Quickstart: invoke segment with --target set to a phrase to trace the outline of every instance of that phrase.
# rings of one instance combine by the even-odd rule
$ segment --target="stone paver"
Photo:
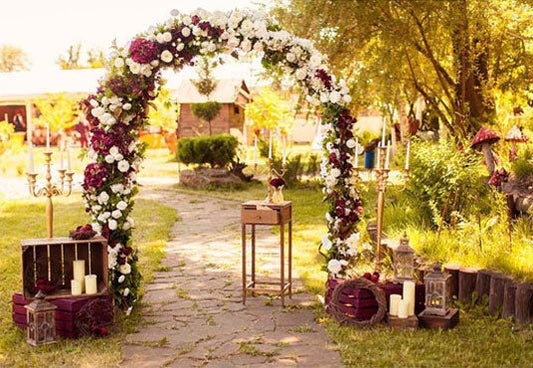
[[[160,201],[175,208],[182,221],[176,222],[172,230],[173,239],[167,243],[166,256],[162,264],[168,268],[168,272],[157,272],[154,282],[147,286],[145,300],[150,305],[144,309],[142,322],[137,333],[128,335],[122,350],[123,358],[122,367],[216,367],[239,366],[255,367],[262,366],[283,367],[342,366],[339,354],[328,340],[323,327],[314,321],[312,307],[315,300],[312,295],[303,292],[302,284],[295,280],[295,293],[285,309],[281,309],[279,297],[260,296],[248,297],[246,307],[241,302],[241,264],[239,203],[232,201],[191,196],[163,190],[144,190],[140,196]],[[273,277],[279,274],[277,238],[268,227],[258,227],[257,260],[258,274]],[[297,279],[298,270],[294,268],[293,272]]]

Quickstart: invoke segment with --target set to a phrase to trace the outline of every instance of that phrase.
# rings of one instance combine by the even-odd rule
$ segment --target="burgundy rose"
[[[192,21],[193,24],[196,25],[200,22],[200,19],[198,15],[195,15],[191,17]]]
[[[337,207],[335,210],[335,214],[340,217],[345,215],[345,211],[344,208],[340,207]]]
[[[132,253],[133,249],[130,247],[125,246],[120,249],[119,253],[122,254],[127,257],[128,256]]]
[[[108,174],[106,167],[100,163],[91,163],[85,168],[84,175],[84,189],[96,188],[96,189],[101,187],[106,179]]]
[[[142,38],[137,38],[132,42],[129,50],[132,56],[133,61],[143,64],[149,63],[157,58],[157,51],[158,53],[157,45],[153,42],[149,40]]]
[[[318,78],[324,83],[325,87],[329,90],[331,90],[332,86],[332,80],[331,76],[327,74],[327,72],[323,69],[318,69],[317,71],[316,69],[315,76]]]
[[[285,181],[281,178],[277,177],[272,179],[270,179],[272,180],[268,183],[272,186],[276,188],[278,188],[284,185],[285,185]]]

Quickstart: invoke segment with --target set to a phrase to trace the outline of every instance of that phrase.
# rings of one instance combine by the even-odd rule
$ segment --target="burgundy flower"
[[[268,183],[272,186],[276,188],[278,188],[284,185],[285,185],[285,181],[281,178],[277,177],[272,179],[270,179],[272,180]]]
[[[200,19],[198,15],[195,15],[191,17],[192,21],[193,24],[196,25],[200,22]]]
[[[318,78],[324,83],[325,87],[329,90],[331,90],[332,86],[332,77],[323,69],[318,69],[317,71],[316,69],[315,76]]]
[[[143,64],[149,63],[157,58],[157,51],[158,53],[157,45],[153,42],[149,40],[142,38],[137,38],[132,42],[129,50],[132,56],[133,61]]]
[[[91,163],[85,168],[84,175],[84,183],[83,185],[85,190],[92,188],[96,189],[101,187],[107,177],[108,172],[106,168],[103,164],[99,163]]]
[[[122,254],[127,257],[128,256],[132,253],[133,249],[130,247],[125,246],[120,249],[119,253]]]

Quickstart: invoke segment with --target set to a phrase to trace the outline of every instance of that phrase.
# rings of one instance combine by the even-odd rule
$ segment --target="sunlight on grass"
[[[135,331],[140,319],[140,308],[134,309],[134,313],[127,319],[120,318],[111,329],[110,336],[104,339],[88,338],[73,340],[60,339],[58,343],[51,346],[34,348],[25,343],[25,333],[11,324],[11,294],[21,290],[20,259],[20,238],[36,238],[45,236],[44,201],[34,200],[0,201],[0,222],[2,226],[0,237],[0,366],[83,366],[88,367],[117,366],[121,359],[121,344],[126,333]],[[133,244],[140,249],[140,267],[146,283],[152,279],[153,271],[164,255],[165,242],[169,237],[170,229],[176,218],[176,212],[171,208],[153,201],[137,199],[134,214],[137,226],[133,238]],[[55,236],[66,236],[69,230],[89,221],[77,194],[72,197],[55,201]]]

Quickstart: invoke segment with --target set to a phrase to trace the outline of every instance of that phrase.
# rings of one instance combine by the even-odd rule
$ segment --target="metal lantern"
[[[27,341],[30,345],[37,346],[55,343],[56,334],[55,321],[55,309],[58,307],[45,300],[45,294],[41,291],[39,291],[32,302],[24,307],[27,309]]]
[[[397,282],[409,281],[414,279],[414,256],[415,252],[409,245],[409,241],[407,237],[406,232],[404,232],[404,235],[400,242],[399,246],[394,250],[394,258],[393,262],[394,270],[394,280]]]
[[[448,303],[449,296],[448,293],[448,280],[450,276],[446,271],[442,271],[440,263],[435,263],[433,267],[433,271],[426,275],[424,280],[425,282],[425,314],[444,316],[449,312]]]

